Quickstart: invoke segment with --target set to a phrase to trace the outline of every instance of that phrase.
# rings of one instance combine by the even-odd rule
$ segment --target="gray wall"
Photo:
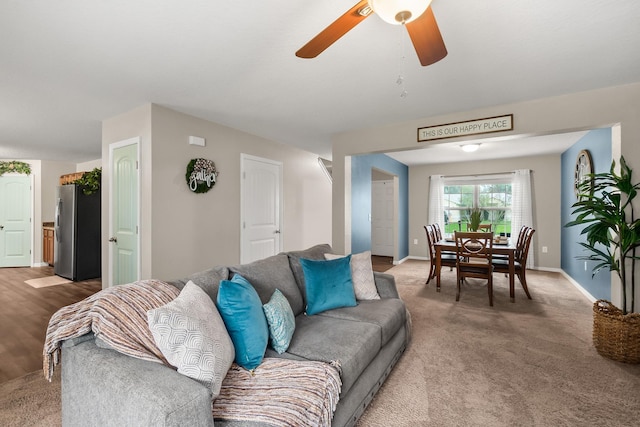
[[[331,184],[318,165],[317,155],[156,105],[150,104],[103,122],[103,189],[107,190],[109,180],[108,147],[111,143],[137,136],[141,136],[141,240],[142,278],[173,279],[217,265],[240,263],[240,159],[242,153],[283,162],[284,187],[283,250],[301,249],[319,243],[331,243]],[[199,157],[215,161],[219,176],[216,184],[208,193],[196,194],[189,190],[185,181],[186,166],[191,159]],[[103,242],[108,241],[108,191],[103,191]],[[192,146],[187,143],[190,135],[205,137],[206,147]],[[103,287],[108,283],[108,256],[103,258]],[[102,253],[108,254],[109,248],[105,242]]]

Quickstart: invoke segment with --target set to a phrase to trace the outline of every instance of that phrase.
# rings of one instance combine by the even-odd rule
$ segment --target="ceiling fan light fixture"
[[[469,153],[477,151],[481,145],[478,143],[474,144],[468,144],[462,145],[460,146],[462,150]]]
[[[368,3],[372,10],[382,19],[390,24],[399,25],[408,23],[420,17],[426,10],[429,6],[432,0],[368,0]]]

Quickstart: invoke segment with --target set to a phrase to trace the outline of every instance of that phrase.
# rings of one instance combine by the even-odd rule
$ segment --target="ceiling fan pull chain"
[[[406,98],[408,94],[405,84],[405,76],[404,78],[405,70],[405,39],[403,31],[399,31],[400,37],[401,54],[399,68],[399,74],[396,83],[401,89],[400,98]],[[401,28],[405,26],[404,25],[399,27]]]

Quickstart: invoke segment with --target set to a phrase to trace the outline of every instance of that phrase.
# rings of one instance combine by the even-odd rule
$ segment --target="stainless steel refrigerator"
[[[101,277],[101,197],[99,191],[89,195],[84,194],[81,188],[74,184],[57,187],[55,220],[54,265],[54,274],[75,281],[91,279]]]

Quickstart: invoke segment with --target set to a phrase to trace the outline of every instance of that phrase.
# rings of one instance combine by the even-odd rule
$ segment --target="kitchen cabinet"
[[[43,262],[47,263],[48,265],[53,266],[54,262],[54,231],[53,227],[43,227]]]

